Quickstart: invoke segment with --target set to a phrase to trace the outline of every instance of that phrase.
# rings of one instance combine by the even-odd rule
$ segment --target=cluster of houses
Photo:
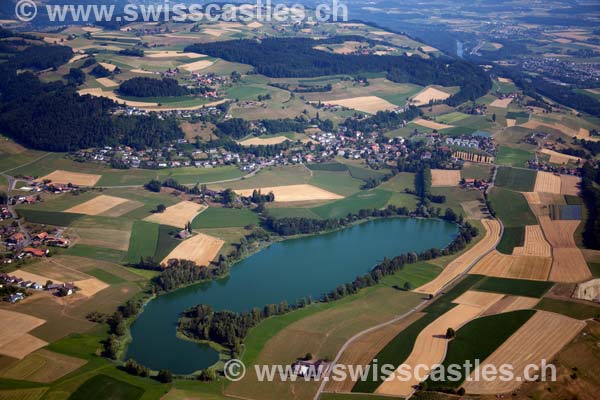
[[[24,299],[27,295],[26,289],[40,291],[45,290],[52,293],[57,296],[70,296],[76,292],[77,288],[73,283],[54,283],[50,281],[44,283],[27,280],[19,277],[4,273],[0,274],[0,288],[12,287],[14,292],[3,299],[11,303],[16,303]]]
[[[45,231],[30,235],[20,231],[16,228],[11,226],[4,226],[0,232],[0,238],[3,239],[7,249],[13,254],[15,259],[20,260],[29,257],[43,257],[49,254],[47,247],[52,247],[67,248],[70,244],[70,240],[58,236],[57,234],[53,235]],[[5,262],[13,262],[9,257]]]
[[[570,175],[579,176],[580,174],[579,169],[575,167],[571,167],[564,165],[559,166],[548,163],[538,159],[532,159],[527,161],[527,167],[530,169],[542,171],[551,172],[562,175]]]

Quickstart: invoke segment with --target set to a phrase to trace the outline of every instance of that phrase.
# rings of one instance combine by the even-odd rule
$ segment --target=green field
[[[503,167],[499,167],[496,178],[496,186],[523,192],[529,192],[533,191],[536,179],[537,173],[536,171],[528,169],[515,168]]]
[[[486,277],[473,288],[482,291],[501,293],[510,295],[532,297],[541,297],[553,286],[553,282],[524,280],[517,279],[490,277]]]
[[[225,227],[243,227],[249,225],[257,225],[259,221],[258,215],[248,209],[221,208],[217,207],[208,207],[192,221],[192,229]]]
[[[94,268],[94,269],[86,271],[87,274],[91,275],[104,282],[111,285],[121,283],[126,280],[109,272],[103,269],[98,268]]]
[[[511,255],[515,247],[523,246],[525,238],[525,226],[514,226],[512,227],[504,227],[504,231],[501,239],[496,248],[500,253]]]
[[[481,362],[494,352],[498,347],[535,314],[535,310],[520,310],[511,312],[493,315],[475,319],[466,324],[457,331],[455,337],[449,343],[446,355],[442,365],[445,368],[453,364],[462,366],[469,360],[473,366],[477,359]],[[467,374],[460,368],[462,379],[456,381],[446,380],[428,380],[426,384],[430,389],[455,388],[460,387]]]
[[[505,227],[509,227],[529,225],[533,225],[537,224],[537,220],[531,211],[525,197],[520,193],[495,187],[490,191],[489,198],[492,208],[496,214],[502,221]]]
[[[579,302],[566,300],[562,300],[551,298],[544,298],[536,305],[536,309],[558,313],[577,319],[583,320],[593,318],[600,318],[600,306],[596,305],[592,303],[588,304],[584,304]]]
[[[122,263],[128,254],[124,251],[102,247],[98,247],[77,243],[67,250],[65,254],[73,256],[85,257],[104,261],[108,261],[116,263]]]
[[[165,225],[159,225],[158,238],[154,255],[154,260],[160,262],[182,241],[174,237],[179,231],[181,229]]]
[[[500,145],[494,162],[498,165],[519,167],[525,167],[527,161],[533,158],[533,152],[521,149]]]
[[[356,213],[361,209],[384,208],[390,199],[392,194],[391,192],[379,189],[373,189],[375,190],[362,191],[351,196],[325,205],[313,208],[312,211],[324,219],[331,218],[340,218],[345,217],[350,213]]]
[[[98,399],[115,400],[119,399],[136,400],[140,398],[144,393],[143,389],[105,375],[100,374],[93,377],[88,380],[73,393],[69,398],[69,400],[81,400]]]
[[[18,212],[20,216],[24,217],[27,221],[35,223],[65,227],[70,225],[80,218],[84,216],[83,214],[78,214],[58,212],[19,208]]]
[[[363,181],[352,176],[347,170],[343,171],[317,170],[313,172],[313,176],[310,180],[309,183],[313,185],[343,196],[348,196],[358,192],[363,184]]]
[[[135,221],[133,225],[129,246],[126,259],[126,264],[134,264],[139,262],[142,257],[153,257],[156,251],[158,241],[160,225],[144,221]]]
[[[347,171],[348,169],[347,165],[337,162],[330,162],[326,163],[312,164],[307,164],[307,166],[310,170],[315,171],[330,171],[334,172]]]
[[[493,167],[492,165],[475,163],[465,163],[461,171],[461,178],[465,179],[470,178],[480,180],[490,180],[491,172]]]
[[[417,262],[417,263],[405,265],[403,269],[393,275],[389,275],[383,278],[380,282],[382,285],[398,288],[404,288],[404,286],[407,282],[410,284],[410,288],[413,289],[425,284],[434,279],[441,271],[441,267],[425,262]]]

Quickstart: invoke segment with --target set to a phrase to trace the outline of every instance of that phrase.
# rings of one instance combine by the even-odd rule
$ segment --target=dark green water
[[[367,272],[386,256],[390,257],[411,251],[417,252],[434,247],[444,248],[457,234],[457,226],[440,220],[398,218],[372,221],[337,232],[279,242],[241,261],[232,268],[229,277],[216,281],[186,287],[158,297],[147,304],[143,312],[131,327],[132,340],[126,355],[155,370],[166,368],[178,374],[187,374],[210,366],[218,360],[218,353],[208,346],[176,338],[176,325],[179,314],[186,308],[198,304],[209,304],[215,309],[242,311],[287,299],[290,304],[301,298],[311,296],[315,299],[338,286],[351,281],[356,277]]]

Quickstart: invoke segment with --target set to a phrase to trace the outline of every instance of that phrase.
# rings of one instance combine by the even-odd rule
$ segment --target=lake
[[[340,285],[353,281],[357,276],[367,273],[386,256],[390,258],[411,251],[419,252],[434,247],[443,248],[457,235],[457,226],[441,220],[405,218],[394,218],[369,221],[340,231],[278,242],[243,260],[233,266],[228,277],[215,281],[189,286],[160,296],[149,302],[131,327],[132,340],[127,350],[126,358],[133,358],[142,364],[155,370],[168,369],[177,374],[188,374],[214,364],[218,359],[218,353],[208,345],[176,338],[176,326],[179,315],[186,308],[199,304],[208,304],[217,310],[244,311],[285,300],[291,304],[304,297],[316,299]]]

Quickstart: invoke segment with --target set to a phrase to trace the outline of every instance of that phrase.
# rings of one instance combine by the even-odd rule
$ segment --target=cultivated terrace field
[[[428,399],[512,397],[541,399],[596,398],[600,385],[598,374],[600,243],[600,111],[597,32],[592,5],[551,1],[544,10],[521,2],[461,5],[438,1],[397,6],[361,1],[349,6],[368,22],[194,21],[191,13],[182,21],[95,23],[57,27],[20,23],[0,7],[0,400],[85,399],[318,399],[331,400],[407,398]],[[369,244],[378,251],[391,243],[404,250],[378,256],[349,280],[297,299],[284,299],[284,286],[243,285],[231,291],[236,264],[272,252],[286,252],[287,246],[314,240],[328,256],[334,239],[361,232],[384,219],[426,227],[419,236],[402,239],[403,231]],[[539,365],[544,359],[558,366],[557,382],[480,382],[468,378],[435,380],[433,374],[400,381],[401,367],[447,365],[477,360],[490,364]],[[308,378],[301,367],[323,365],[323,377],[331,378],[336,365],[391,366],[383,375],[323,381]],[[142,349],[151,366],[131,356],[132,343],[140,343],[139,326],[165,327],[141,335],[178,335],[157,362],[152,348]],[[264,363],[294,367],[294,379],[259,382],[253,367]],[[271,292],[281,294],[275,303],[230,312],[221,305],[244,294],[259,299]],[[163,366],[179,358],[186,365],[198,365],[191,355],[200,350],[214,356],[209,364],[183,374]],[[241,380],[229,381],[225,375],[229,359],[241,359],[249,370]],[[337,261],[330,259],[307,277],[320,283]],[[290,268],[283,261],[272,274],[286,278]],[[168,309],[168,315],[149,322],[154,308]],[[419,243],[439,239],[441,248],[421,249]],[[444,226],[448,233],[438,238],[435,226]]]

